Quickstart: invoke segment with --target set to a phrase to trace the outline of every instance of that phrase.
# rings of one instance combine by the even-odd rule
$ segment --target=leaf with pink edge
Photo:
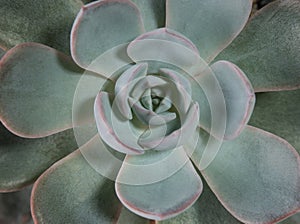
[[[146,31],[148,31],[163,27],[165,26],[165,13],[166,9],[165,4],[165,0],[150,0],[152,1],[146,0],[130,0],[135,3],[139,9],[143,19],[143,21]]]
[[[136,180],[142,179],[145,174],[141,171],[138,176],[137,173],[130,173],[131,169],[127,169],[126,161],[128,163],[133,162],[137,167],[142,166],[147,166],[152,164],[153,157],[151,155],[147,162],[147,157],[142,156],[140,160],[140,156],[131,156],[126,158],[117,178],[116,189],[117,194],[123,205],[133,212],[143,217],[156,220],[163,220],[177,215],[185,210],[194,203],[202,192],[202,183],[200,178],[194,169],[192,164],[188,159],[186,162],[177,172],[170,176],[157,182],[152,182],[148,184],[136,185],[124,183],[118,181],[122,180],[124,175],[133,178]],[[165,152],[155,152],[160,155],[154,157],[163,158],[159,156],[161,155],[165,156]],[[153,172],[159,173],[161,170],[154,167]],[[149,161],[151,161],[149,165]]]
[[[71,36],[71,50],[73,59],[77,62],[78,65],[85,68],[98,57],[108,50],[121,44],[125,44],[131,41],[143,32],[144,30],[140,13],[136,6],[130,0],[104,0],[102,1],[93,2],[83,7],[79,13],[73,25]]]
[[[241,134],[235,140],[224,142],[218,154],[209,167],[202,172],[208,184],[224,206],[231,214],[242,222],[251,223],[275,223],[295,213],[300,210],[300,157],[294,148],[284,140],[272,134],[248,125]]]
[[[24,139],[12,134],[1,125],[0,128],[0,168],[1,172],[0,179],[0,192],[16,191],[25,186],[31,184],[47,169],[55,162],[70,153],[77,148],[77,145],[72,130],[68,130],[48,137],[37,139]]]
[[[78,150],[56,163],[41,176],[37,181],[34,186],[32,194],[31,203],[33,218],[36,223],[84,223],[88,224],[101,223],[112,223],[118,221],[122,206],[115,194],[114,189],[114,182],[103,177],[89,166],[88,162],[84,159]],[[140,220],[132,214],[135,219]]]
[[[250,82],[245,74],[235,65],[227,61],[219,61],[211,65],[211,68],[220,84],[221,88],[223,92],[226,106],[226,113],[227,117],[226,122],[225,139],[232,139],[238,136],[248,122],[252,113],[254,107],[255,99],[255,94]]]
[[[299,224],[300,222],[300,213],[298,213],[288,218],[281,222],[279,223],[282,224]]]
[[[207,1],[189,0],[190,1],[182,0],[166,0],[166,7],[167,12],[166,21],[166,26],[181,33],[190,39],[197,46],[202,58],[208,62],[209,62],[233,40],[240,32],[246,23],[250,14],[252,2],[251,0],[211,0]]]
[[[24,42],[36,42],[48,45],[65,53],[70,55],[70,33],[74,19],[83,4],[80,0],[38,0],[40,1],[32,0],[1,0],[0,3],[1,6],[0,11],[1,18],[0,23],[0,45],[10,48]]]
[[[294,146],[296,150],[300,153],[300,140],[299,136],[300,130],[300,108],[299,104],[300,100],[300,89],[296,90],[275,92],[263,93],[256,94],[257,100],[254,111],[249,123],[254,126],[258,127],[275,134],[287,140],[290,144]]]
[[[191,207],[181,214],[175,217],[168,220],[157,222],[160,224],[242,224],[238,220],[233,217],[222,205],[218,200],[205,181],[203,179],[203,192],[195,203]]]
[[[0,112],[1,120],[9,130],[18,135],[28,137],[43,137],[72,127],[72,109],[73,97],[77,83],[81,76],[82,71],[70,58],[55,50],[46,46],[35,43],[24,43],[8,51],[2,59],[0,75],[1,80],[0,89]]]
[[[266,6],[254,15],[240,35],[233,41],[231,45],[222,52],[217,58],[217,60],[228,60],[236,64],[245,72],[252,84],[256,92],[274,91],[294,89],[300,87],[300,50],[299,46],[300,38],[300,0],[279,0],[271,3]]]
[[[134,45],[138,42],[142,40],[147,40],[147,39],[151,40],[152,39],[157,40],[161,40],[168,41],[183,45],[184,46],[192,51],[196,54],[199,54],[199,52],[197,48],[193,43],[192,41],[191,41],[186,37],[179,33],[174,30],[166,28],[162,28],[151,31],[141,35],[134,40],[130,45],[129,48],[133,47],[134,49]],[[129,51],[130,53],[130,48]]]

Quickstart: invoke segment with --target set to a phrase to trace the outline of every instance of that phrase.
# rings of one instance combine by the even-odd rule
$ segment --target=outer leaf
[[[248,126],[239,137],[232,141],[225,142],[219,152],[216,158],[207,169],[202,172],[207,182],[223,205],[237,218],[243,222],[250,223],[274,223],[300,210],[300,158],[298,154],[292,146],[282,139],[272,134],[253,127]]]
[[[223,51],[217,58],[217,60],[222,59],[228,60],[236,64],[246,73],[252,84],[256,92],[285,90],[290,89],[294,89],[300,87],[300,44],[300,0],[279,0],[269,4],[256,14],[246,27],[230,46]]]
[[[253,110],[255,101],[255,96],[254,91],[249,81],[246,76],[238,67],[231,63],[226,61],[219,61],[214,63],[211,67],[218,80],[223,92],[226,105],[226,113],[227,117],[226,122],[225,139],[232,139],[238,136],[248,122]]]
[[[141,13],[146,31],[148,31],[163,27],[165,26],[165,13],[166,9],[165,4],[165,0],[150,0],[152,1],[146,0],[130,0],[135,3],[139,9]]]
[[[188,209],[183,213],[171,219],[159,222],[159,224],[211,224],[209,223],[218,224],[240,224],[240,222],[231,215],[222,205],[217,199],[205,181],[203,181],[204,186],[203,187],[203,192],[195,204]]]
[[[5,50],[0,47],[0,60],[2,58],[5,53]]]
[[[104,0],[91,3],[82,8],[77,17],[73,26],[71,36],[71,49],[73,58],[81,67],[86,67],[94,60],[108,50],[119,45],[131,41],[144,31],[140,13],[134,4],[128,0]]]
[[[8,129],[21,136],[32,137],[40,137],[53,134],[72,127],[72,102],[77,83],[81,75],[82,70],[77,67],[70,58],[49,47],[34,43],[27,43],[18,46],[8,51],[4,58],[2,58],[0,76],[1,80],[0,89],[0,107],[1,120]]]
[[[35,223],[84,223],[88,224],[101,223],[112,223],[117,220],[121,209],[121,205],[115,195],[114,188],[114,183],[103,177],[90,167],[86,160],[82,156],[78,150],[67,157],[55,164],[42,175],[35,184],[33,189],[31,201],[32,213]]]
[[[0,130],[0,173],[1,171],[0,180],[0,191],[5,192],[17,190],[31,183],[42,173],[55,162],[70,153],[78,147],[74,138],[72,130],[68,130],[45,138],[37,139],[24,139],[14,135],[9,132],[1,125]]]
[[[62,51],[65,53],[70,54],[70,33],[73,22],[77,13],[83,4],[80,0],[42,0],[38,1],[34,0],[1,0],[0,3],[1,6],[0,11],[1,18],[0,25],[0,45],[10,48],[23,42],[37,42],[45,44]]]
[[[204,0],[200,1],[196,0],[192,0],[188,1],[184,0],[167,0],[167,13],[166,26],[180,32],[190,39],[198,48],[203,59],[209,62],[222,50],[237,36],[244,26],[250,14],[252,1],[250,0]]]
[[[143,217],[135,215],[135,214],[131,212],[127,209],[124,207],[122,207],[122,208],[117,221],[116,224],[130,224],[128,223],[137,224],[154,224],[149,220],[143,218]]]
[[[177,172],[171,176],[158,182],[154,182],[146,185],[131,185],[118,182],[122,177],[124,175],[128,175],[133,174],[132,178],[141,179],[145,175],[142,171],[138,176],[136,173],[125,173],[131,170],[129,169],[121,169],[117,179],[116,190],[117,194],[122,203],[130,210],[137,214],[150,219],[161,220],[172,217],[182,212],[194,203],[202,192],[202,183],[200,178],[194,169],[191,162],[188,160],[184,166]],[[139,165],[139,156],[134,156],[124,160],[130,163],[130,159],[137,160],[137,165],[142,166],[149,165],[147,161]],[[153,172],[160,172],[158,168],[157,170],[153,170]],[[142,157],[142,161],[144,161],[145,157]],[[126,167],[126,163],[122,168]],[[153,159],[150,156],[150,161]]]
[[[299,224],[300,222],[300,213],[296,213],[298,214],[292,216],[285,220],[279,223],[282,224]]]
[[[4,194],[0,194],[0,222],[4,224],[20,223],[25,224],[32,224],[32,222],[30,214],[30,202],[29,204],[30,199],[31,187],[28,187],[23,190],[18,192],[8,193]]]
[[[294,146],[296,150],[300,153],[300,140],[299,136],[300,130],[300,108],[299,104],[300,100],[300,90],[276,92],[264,93],[257,94],[257,100],[255,108],[252,116],[250,122],[251,125],[261,128],[277,135],[285,139]]]

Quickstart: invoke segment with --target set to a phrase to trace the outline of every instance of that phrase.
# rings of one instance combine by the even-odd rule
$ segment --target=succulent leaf
[[[125,207],[122,207],[121,211],[117,220],[116,224],[126,224],[130,223],[137,224],[152,224],[154,223],[150,220],[144,218],[140,216],[136,215],[130,211]]]
[[[134,85],[141,77],[145,77],[147,73],[147,69],[148,65],[145,63],[141,63],[143,64],[138,64],[126,70],[117,80],[115,86],[115,98],[114,103],[115,101],[116,105],[123,116],[127,119],[132,119],[131,109],[128,101],[129,95]]]
[[[281,138],[257,128],[247,126],[241,134],[235,140],[224,142],[218,154],[209,167],[201,172],[209,185],[223,205],[231,214],[242,222],[251,223],[272,223],[277,222],[300,210],[300,159],[299,155],[291,145]]]
[[[6,224],[11,223],[15,223],[20,222],[21,219],[23,223],[24,224],[31,224],[32,222],[30,214],[30,205],[29,200],[30,202],[31,187],[26,187],[26,188],[20,191],[11,193],[0,194],[0,212],[1,222]]]
[[[211,65],[211,68],[220,84],[224,96],[226,107],[226,113],[227,117],[226,122],[225,139],[232,139],[238,136],[248,122],[252,113],[254,106],[255,100],[255,96],[254,91],[246,75],[235,65],[227,61],[219,61]]]
[[[103,177],[92,168],[88,164],[81,154],[79,150],[78,150],[56,163],[45,172],[37,181],[34,186],[32,194],[31,203],[32,213],[35,223],[85,223],[89,224],[100,223],[111,223],[117,219],[118,219],[118,214],[122,207],[114,191],[114,182],[111,181]]]
[[[100,92],[97,96],[95,102],[94,108],[95,118],[97,126],[98,131],[101,137],[109,146],[118,151],[127,154],[143,154],[143,148],[137,144],[138,140],[138,136],[134,135],[133,131],[130,131],[129,120],[125,120],[116,114],[117,110],[112,108],[109,97],[108,93],[104,92]]]
[[[26,43],[17,46],[8,51],[2,59],[0,75],[1,79],[0,92],[0,109],[1,119],[4,124],[9,130],[18,135],[25,137],[41,137],[53,134],[72,127],[72,109],[73,97],[76,87],[78,81],[81,76],[82,71],[70,58],[55,50],[46,46],[35,43]]]
[[[5,53],[5,50],[0,47],[0,60],[2,58]]]
[[[231,1],[215,0],[204,1],[192,0],[188,1],[184,0],[166,0],[166,26],[183,34],[187,37],[197,46],[202,58],[208,62],[209,62],[233,40],[240,32],[246,23],[250,14],[252,2],[251,0],[229,0]]]
[[[262,93],[257,94],[257,100],[254,111],[249,123],[254,126],[258,127],[275,134],[287,140],[290,144],[294,146],[296,150],[300,153],[300,140],[299,136],[300,130],[300,118],[299,120],[300,109],[299,105],[300,99],[300,89],[297,90],[276,92]]]
[[[77,145],[72,130],[67,130],[54,135],[38,139],[27,139],[21,138],[12,134],[1,125],[0,130],[0,168],[1,172],[0,179],[0,191],[3,192],[15,191],[27,185],[31,184],[47,169],[55,162],[70,153],[77,148]]]
[[[146,0],[131,0],[139,9],[143,19],[143,23],[146,31],[150,31],[155,29],[160,28],[165,26],[165,13],[166,9],[165,4],[165,0],[150,0],[152,1]]]
[[[174,30],[165,28],[159,28],[161,29],[156,29],[152,31],[146,33],[142,35],[135,39],[137,41],[149,39],[160,40],[162,40],[174,42],[182,45],[188,48],[193,51],[197,54],[199,54],[199,52],[197,48],[193,43],[192,41],[191,41],[186,37],[179,33]]]
[[[218,224],[242,224],[238,220],[233,217],[222,205],[218,200],[205,181],[203,179],[203,192],[195,203],[191,207],[181,214],[173,218],[166,220],[157,222],[160,224],[184,224],[182,223],[191,224],[211,224],[209,223]]]
[[[298,213],[288,218],[281,222],[279,223],[282,224],[299,224],[300,217],[300,213]]]
[[[133,185],[140,185],[140,186],[154,183],[162,181],[167,178],[170,177],[177,172],[186,164],[189,159],[185,150],[182,146],[174,149],[161,151],[149,150],[145,151],[145,153],[141,155],[128,155],[126,156],[121,168],[122,169],[117,178],[117,182],[124,184]]]
[[[200,71],[208,65],[200,58],[199,53],[195,49],[189,40],[182,35],[174,37],[175,33],[173,31],[169,31],[173,33],[166,32],[166,29],[160,29],[160,30],[147,33],[140,36],[130,43],[127,49],[128,56],[136,63],[140,62],[147,61],[155,62],[157,67],[161,67],[161,63],[164,63],[177,66],[178,68],[186,70],[190,70],[194,68],[194,66],[200,67]]]
[[[42,0],[38,1],[32,0],[9,0],[11,1],[1,0],[0,3],[1,6],[0,11],[1,18],[0,25],[0,45],[4,46],[9,49],[23,42],[36,42],[48,45],[69,55],[70,53],[70,33],[72,26],[72,24],[80,8],[84,4],[79,0]]]
[[[126,207],[133,212],[146,218],[158,220],[166,219],[174,216],[182,212],[193,204],[198,198],[202,191],[202,183],[200,178],[194,169],[192,163],[188,160],[184,166],[177,172],[168,178],[164,179],[161,181],[144,185],[133,185],[120,183],[117,178],[116,186],[116,190],[118,197],[124,205]],[[130,173],[126,174],[127,169],[121,169],[119,176],[126,175],[131,175]],[[138,160],[140,156],[135,156],[134,159]],[[138,176],[144,175],[141,171]],[[157,170],[153,172],[160,172],[159,168]],[[134,178],[138,179],[140,177],[136,176]]]
[[[271,3],[266,6],[254,15],[240,35],[217,57],[217,60],[228,60],[239,66],[247,75],[253,86],[256,92],[275,91],[294,89],[300,87],[300,44],[300,0],[279,0]]]
[[[83,7],[79,13],[73,25],[71,36],[71,50],[73,58],[80,66],[86,68],[94,60],[108,50],[121,44],[124,44],[132,40],[143,32],[144,30],[140,13],[136,6],[129,0],[105,0],[93,2]]]

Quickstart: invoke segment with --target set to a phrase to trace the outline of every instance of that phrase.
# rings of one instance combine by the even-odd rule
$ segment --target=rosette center
[[[159,69],[159,72],[154,74],[148,74],[148,63],[140,63],[132,66],[120,75],[116,80],[113,93],[100,91],[95,100],[94,111],[98,131],[101,137],[109,146],[118,151],[128,154],[141,154],[146,150],[152,149],[157,151],[174,149],[184,144],[195,131],[199,122],[199,107],[197,103],[192,101],[191,92],[191,86],[189,82],[185,77],[175,70],[164,68]]]

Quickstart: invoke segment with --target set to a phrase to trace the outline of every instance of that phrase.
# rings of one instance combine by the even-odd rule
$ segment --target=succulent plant
[[[107,0],[94,1],[85,5],[80,0],[43,0],[38,2],[31,0],[1,1],[0,42],[1,47],[0,56],[0,109],[1,125],[0,169],[0,191],[5,192],[16,191],[34,182],[31,198],[31,211],[35,223],[254,223],[276,223],[300,211],[300,121],[299,117],[300,83],[300,0],[278,0],[259,11],[248,21],[252,4],[250,0]]]

